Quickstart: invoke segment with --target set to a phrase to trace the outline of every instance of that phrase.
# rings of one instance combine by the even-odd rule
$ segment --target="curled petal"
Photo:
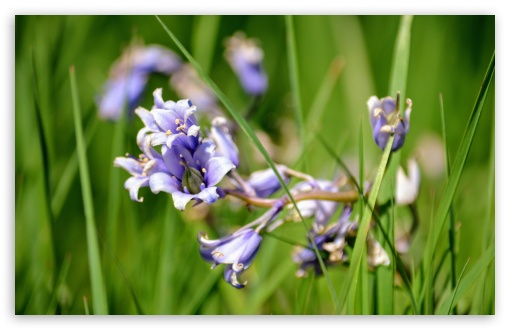
[[[207,187],[213,186],[219,183],[228,172],[236,168],[234,164],[228,159],[224,157],[213,157],[207,161],[205,168],[206,170],[204,177]]]
[[[138,192],[139,188],[144,187],[149,185],[149,177],[147,176],[134,176],[127,179],[124,185],[125,189],[129,190],[130,196],[133,201],[142,202],[143,200],[143,196],[142,198],[138,198]]]
[[[179,210],[184,210],[188,202],[192,199],[193,199],[194,195],[188,194],[180,191],[176,191],[172,193],[172,197],[174,202],[174,206]]]
[[[224,280],[229,283],[234,287],[238,289],[244,288],[247,283],[247,281],[243,282],[245,283],[240,283],[238,280],[238,275],[240,275],[241,274],[236,272],[231,268],[233,267],[229,265],[225,267],[224,274]]]
[[[263,170],[257,171],[251,174],[247,181],[250,185],[255,191],[258,197],[262,197],[264,198],[269,196],[277,191],[282,187],[276,175],[273,170],[270,168]],[[282,165],[276,165],[276,167],[281,177],[282,177],[286,184],[290,181],[290,177],[288,177],[285,173],[286,166]]]

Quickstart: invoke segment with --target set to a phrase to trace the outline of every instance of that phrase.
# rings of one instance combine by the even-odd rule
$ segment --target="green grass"
[[[161,16],[159,21],[153,16],[17,16],[15,22],[15,275],[15,314],[321,314],[495,314],[495,253],[495,101],[494,74],[495,16],[234,16]],[[349,252],[350,264],[328,267],[321,265],[327,276],[294,277],[298,267],[292,260],[293,243],[305,244],[310,222],[288,223],[263,237],[263,244],[252,266],[241,275],[248,287],[238,291],[223,280],[223,265],[211,270],[198,253],[197,233],[204,230],[212,238],[222,237],[256,218],[260,211],[226,199],[180,212],[173,208],[171,197],[142,188],[143,203],[132,202],[122,185],[129,175],[113,165],[113,157],[129,153],[137,156],[136,133],[143,125],[135,115],[115,124],[98,119],[95,102],[112,64],[135,36],[148,44],[162,44],[192,63],[219,98],[222,110],[240,126],[235,138],[243,158],[238,171],[242,176],[280,163],[306,172],[320,179],[348,176],[359,193],[367,180],[374,183],[372,194],[355,205],[353,217],[360,219],[360,238]],[[395,97],[397,90],[401,92],[401,110],[405,109],[405,97],[413,100],[411,127],[402,150],[390,156],[374,144],[366,104],[371,95]],[[256,103],[244,93],[224,56],[224,40],[238,31],[257,39],[264,52],[264,67],[269,79],[269,90]],[[409,228],[410,211],[393,203],[395,169],[416,154],[423,180],[416,206],[420,221],[406,253],[397,253],[394,244],[399,234]],[[391,266],[374,271],[367,268],[364,239],[370,227],[391,258]],[[149,80],[140,105],[150,110],[153,90],[162,86],[165,100],[178,98],[165,76],[153,75]],[[441,155],[439,169],[432,168],[430,152]],[[439,151],[428,149],[434,142],[441,146]],[[209,126],[200,118],[203,130]],[[242,118],[255,105],[248,118]]]

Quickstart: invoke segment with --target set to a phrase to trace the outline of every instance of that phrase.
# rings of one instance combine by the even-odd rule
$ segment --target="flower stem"
[[[295,201],[296,202],[306,200],[323,200],[347,203],[351,203],[357,201],[359,197],[358,193],[356,191],[334,192],[322,191],[318,190],[307,192],[299,193],[293,196]],[[245,201],[247,204],[259,207],[269,208],[274,206],[276,202],[283,200],[284,205],[290,204],[289,199],[285,196],[279,199],[261,198],[251,196],[238,190],[228,189],[224,189],[225,193],[231,196]]]

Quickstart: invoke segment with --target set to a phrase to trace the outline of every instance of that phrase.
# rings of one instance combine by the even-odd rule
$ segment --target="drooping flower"
[[[400,116],[400,112],[397,108],[397,100],[389,96],[379,100],[376,96],[371,96],[367,103],[369,114],[373,131],[373,136],[376,143],[383,151],[391,134],[394,134],[394,139],[391,150],[395,151],[402,147],[403,145],[410,126],[410,116],[412,105],[411,99],[407,99],[407,107],[404,113],[404,117]]]
[[[170,50],[157,45],[143,46],[135,45],[127,48],[120,59],[113,65],[110,71],[110,76],[104,87],[103,93],[97,100],[99,111],[99,115],[103,118],[113,120],[117,120],[126,108],[130,111],[134,110],[139,102],[148,80],[150,74],[155,73],[169,75],[182,65],[180,58]]]
[[[247,180],[247,182],[253,189],[258,197],[265,198],[271,195],[281,189],[281,185],[274,171],[270,168],[254,172],[253,172]],[[275,165],[278,172],[286,184],[289,184],[290,178],[285,171],[287,167],[283,165]]]
[[[243,33],[238,32],[226,40],[226,46],[225,57],[238,77],[244,90],[250,95],[256,96],[265,93],[268,84],[266,74],[262,67],[263,53],[262,49],[257,46],[256,42],[252,39],[247,39]]]
[[[320,232],[330,219],[337,209],[339,204],[338,202],[322,200],[305,200],[297,202],[297,206],[303,218],[314,217],[314,229],[319,232]],[[332,192],[338,192],[339,188],[334,182],[326,180],[317,180],[316,183],[317,187],[315,187],[309,182],[304,181],[295,185],[291,191],[293,193],[301,193],[311,191],[317,188],[323,191]],[[299,216],[296,212],[295,216],[298,218]]]
[[[239,283],[239,277],[252,263],[259,249],[262,239],[258,232],[251,228],[243,229],[223,238],[216,240],[209,240],[207,236],[203,233],[199,233],[198,240],[200,244],[200,254],[203,259],[212,264],[212,269],[220,264],[226,264],[224,272],[224,279],[236,288],[243,288],[247,282]]]
[[[332,265],[344,262],[348,259],[343,249],[347,244],[346,238],[357,226],[356,222],[347,221],[352,211],[352,206],[346,205],[341,215],[336,223],[332,225],[322,233],[311,232],[312,236],[321,257],[325,265]],[[300,266],[295,276],[302,277],[307,276],[307,269],[312,268],[317,275],[321,275],[322,271],[320,263],[314,250],[313,246],[310,242],[306,248],[301,247],[297,247],[293,255],[294,262],[300,265]]]
[[[141,187],[149,186],[151,176],[157,173],[165,173],[170,174],[165,164],[161,155],[155,151],[152,152],[147,154],[143,153],[137,158],[133,156],[123,157],[116,157],[114,161],[114,165],[122,168],[129,172],[132,176],[127,179],[124,185],[125,189],[129,191],[131,199],[138,202],[142,202],[144,197],[138,198],[138,192]]]
[[[239,166],[239,153],[238,149],[236,145],[233,141],[232,137],[229,131],[228,122],[224,117],[215,117],[212,121],[210,136],[217,146],[216,151],[218,155],[225,157],[231,160],[234,165]]]
[[[395,201],[397,205],[408,205],[413,203],[416,199],[418,195],[420,183],[420,173],[418,165],[416,159],[412,158],[408,160],[407,167],[408,173],[407,177],[402,168],[403,167],[399,167],[397,171],[396,184],[396,190]]]

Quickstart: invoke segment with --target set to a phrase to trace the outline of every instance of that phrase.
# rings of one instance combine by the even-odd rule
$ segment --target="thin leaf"
[[[295,33],[293,20],[293,16],[287,14],[285,17],[286,34],[287,52],[291,88],[296,120],[301,142],[305,142],[305,129],[300,94],[300,85],[297,54],[295,40]],[[306,158],[305,163],[306,165]]]
[[[459,301],[470,288],[479,278],[482,272],[489,266],[490,262],[494,259],[495,255],[495,250],[494,241],[493,240],[490,248],[484,253],[475,265],[463,279],[459,281],[457,289],[453,292],[450,295],[437,310],[436,314],[441,315],[446,315],[452,306],[456,306]]]
[[[362,218],[358,226],[358,230],[356,239],[350,262],[348,278],[344,286],[340,299],[340,305],[342,310],[348,294],[351,289],[355,279],[358,275],[362,252],[364,250],[370,222],[372,215],[372,211],[374,207],[379,191],[386,168],[394,138],[392,134],[389,138],[380,162],[377,174]]]
[[[457,293],[459,287],[456,285],[454,290],[453,295],[451,298],[450,304],[448,310],[448,314],[451,314],[453,302]],[[464,273],[466,269],[470,259],[468,257],[468,259],[465,264],[463,268],[459,277],[459,284],[462,279]]]
[[[217,15],[201,15],[195,17],[191,46],[192,52],[194,57],[201,65],[205,72],[209,74],[212,61],[214,57],[214,49],[217,42],[218,31],[221,19],[221,16]]]
[[[86,222],[87,247],[89,264],[89,268],[92,291],[92,301],[94,314],[108,314],[106,294],[102,272],[100,255],[94,216],[94,209],[86,154],[84,138],[82,129],[80,105],[79,104],[76,80],[74,67],[72,66],[69,71],[70,77],[71,89],[73,108],[77,148],[83,199]]]
[[[446,186],[443,196],[440,201],[436,215],[435,222],[435,226],[431,243],[432,249],[435,249],[448,214],[468,155],[478,124],[483,108],[490,84],[494,75],[495,61],[495,56],[493,54],[483,81],[471,115],[470,117],[453,166],[451,172],[451,174]],[[430,267],[429,263],[426,268]]]
[[[456,247],[455,238],[455,221],[453,203],[449,210],[449,248],[451,259],[450,267],[451,277],[451,287],[454,288],[457,286],[456,279],[456,262],[455,245]],[[448,180],[450,173],[450,160],[449,156],[447,139],[446,130],[446,122],[444,109],[443,98],[441,93],[440,95],[440,105],[442,124],[442,128],[443,144],[445,148],[446,169],[447,179]],[[456,309],[454,309],[454,314],[457,314]]]
[[[406,95],[407,78],[410,49],[411,29],[413,18],[413,16],[406,15],[401,18],[396,44],[395,45],[391,74],[389,95],[392,95],[399,90],[403,100]]]

